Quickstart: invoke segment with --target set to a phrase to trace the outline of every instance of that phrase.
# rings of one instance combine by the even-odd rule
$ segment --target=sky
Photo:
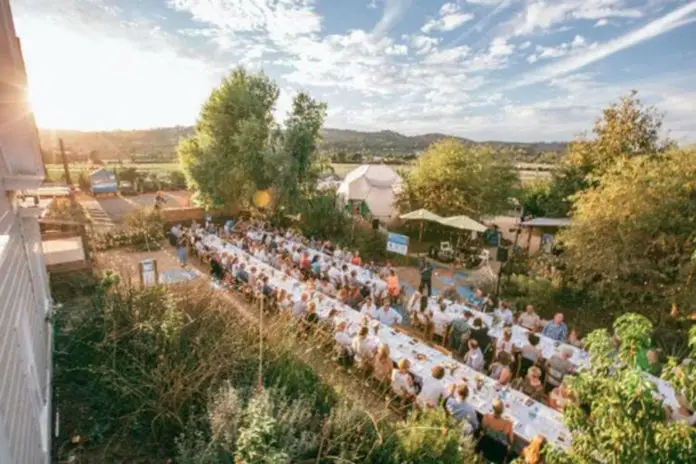
[[[642,100],[665,112],[665,124],[674,140],[686,143],[696,142],[696,0],[23,0],[10,0],[26,63],[32,106],[40,128],[91,130],[137,129],[193,124],[205,99],[226,74],[239,65],[268,74],[281,88],[275,114],[282,121],[296,92],[305,91],[328,104],[327,127],[372,131],[392,130],[411,135],[438,132],[480,140],[537,141],[568,140],[590,129],[604,107],[636,88]]]

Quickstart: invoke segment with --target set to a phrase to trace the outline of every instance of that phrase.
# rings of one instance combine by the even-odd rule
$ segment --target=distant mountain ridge
[[[527,143],[493,141],[479,142],[470,139],[437,133],[409,136],[388,130],[370,132],[325,128],[322,132],[323,139],[320,144],[320,150],[332,153],[342,152],[347,153],[369,153],[376,156],[387,156],[414,155],[424,150],[434,142],[451,137],[455,138],[468,145],[485,145],[512,152],[517,159],[533,161],[541,156],[551,161],[566,149],[567,142],[549,142]],[[180,138],[193,135],[193,127],[178,126],[142,130],[86,132],[43,129],[39,130],[42,147],[47,156],[58,152],[58,140],[62,138],[66,148],[73,157],[87,156],[90,152],[97,152],[102,159],[121,159],[126,160],[138,155],[150,156],[164,160],[176,158],[176,146]]]

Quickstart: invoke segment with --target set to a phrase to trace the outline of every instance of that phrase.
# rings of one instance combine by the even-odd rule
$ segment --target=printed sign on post
[[[157,264],[155,259],[147,259],[139,262],[141,284],[144,286],[149,286],[156,285],[158,280]]]
[[[399,234],[388,232],[387,247],[387,251],[388,251],[406,256],[408,254],[408,250],[409,236]]]

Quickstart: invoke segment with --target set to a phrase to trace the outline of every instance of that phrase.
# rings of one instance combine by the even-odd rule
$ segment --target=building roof
[[[356,168],[348,173],[343,180],[343,184],[348,185],[360,179],[364,179],[371,187],[392,187],[396,184],[401,182],[401,178],[390,166],[379,164],[365,164]]]
[[[553,218],[539,217],[524,222],[523,221],[521,225],[525,227],[566,227],[570,226],[571,222],[569,218]]]

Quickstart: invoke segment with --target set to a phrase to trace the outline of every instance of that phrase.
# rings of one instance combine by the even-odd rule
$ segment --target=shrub
[[[165,238],[165,224],[160,212],[154,209],[139,209],[126,215],[124,227],[120,230],[116,232],[108,232],[94,235],[91,241],[95,250],[100,251],[123,247],[132,247],[142,251],[148,251],[160,249]]]

